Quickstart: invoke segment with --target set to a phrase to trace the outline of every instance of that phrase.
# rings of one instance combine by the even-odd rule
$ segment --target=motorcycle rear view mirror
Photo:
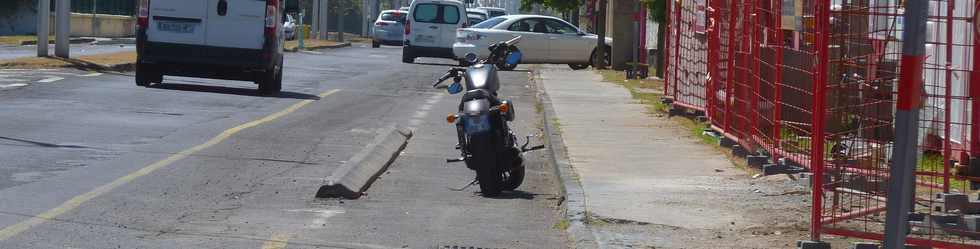
[[[452,95],[452,94],[456,94],[461,92],[462,90],[462,86],[459,81],[455,81],[447,87],[447,92]]]

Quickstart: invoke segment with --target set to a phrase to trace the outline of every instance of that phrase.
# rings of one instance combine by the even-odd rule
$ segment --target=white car
[[[416,58],[423,57],[443,58],[454,59],[453,46],[457,29],[465,27],[467,20],[466,8],[462,2],[455,0],[414,0],[411,4],[405,26],[405,43],[403,47],[402,62],[407,63],[413,63]]]
[[[558,18],[538,15],[508,15],[492,18],[468,28],[458,29],[456,40],[453,46],[453,52],[457,59],[465,58],[466,53],[474,53],[480,58],[486,58],[489,54],[488,47],[494,42],[505,41],[517,36],[522,37],[517,46],[522,55],[521,64],[567,64],[573,69],[583,69],[588,67],[596,57],[597,35],[585,33],[574,26]],[[612,44],[612,40],[606,37],[606,44]],[[608,63],[608,51],[605,58]],[[508,70],[513,68],[502,68]]]
[[[489,15],[490,18],[495,17],[507,15],[507,13],[506,9],[494,7],[479,7],[476,9],[480,9],[486,11]]]

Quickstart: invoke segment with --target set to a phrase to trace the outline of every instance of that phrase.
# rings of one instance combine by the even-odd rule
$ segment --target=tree
[[[666,29],[666,25],[668,18],[666,7],[666,0],[643,0],[648,10],[651,19],[658,24],[657,41],[657,47],[658,55],[656,56],[657,64],[656,76],[663,77],[664,65],[665,60],[664,45]]]
[[[359,13],[361,6],[361,0],[330,0],[328,4],[328,9],[337,15],[337,39],[340,43],[344,41],[344,30],[345,32],[344,21],[346,15],[353,13]]]
[[[521,0],[521,9],[525,11],[531,10],[533,5],[537,4],[546,7],[551,8],[560,12],[566,12],[576,10],[581,6],[582,2],[581,0]]]

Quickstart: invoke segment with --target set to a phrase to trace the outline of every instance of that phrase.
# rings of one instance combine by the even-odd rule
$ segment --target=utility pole
[[[56,0],[56,38],[55,54],[57,57],[68,58],[70,57],[69,50],[70,20],[70,13],[69,9],[70,5],[70,0]]]
[[[91,22],[92,36],[98,36],[97,13],[97,0],[92,0],[92,18]]]
[[[340,0],[338,0],[337,4],[336,13],[338,22],[337,27],[337,41],[340,42],[344,42],[344,30],[345,32],[344,25],[345,13],[343,4],[344,2]]]
[[[608,5],[606,0],[597,0],[598,7],[597,20],[597,25],[596,29],[598,38],[597,41],[598,45],[597,45],[595,57],[593,62],[594,64],[593,66],[598,69],[605,69],[607,65],[606,64],[606,54],[610,52],[606,48],[605,38],[606,36],[606,19],[607,5]]]
[[[329,29],[329,0],[320,0],[319,4],[320,4],[318,9],[319,13],[319,28],[320,26],[318,37],[320,39],[325,40],[329,39],[328,33]]]
[[[50,12],[50,0],[38,0],[37,29],[37,53],[38,57],[44,57],[48,56],[48,47],[50,20],[51,15]]]
[[[923,85],[922,68],[924,59],[926,24],[926,18],[929,7],[927,0],[906,0],[906,6],[904,16],[905,28],[903,36],[901,64],[902,68],[899,80],[897,109],[895,115],[895,130],[894,161],[890,170],[890,178],[887,198],[884,248],[893,249],[900,249],[904,248],[909,228],[908,218],[914,202],[915,171],[918,154],[917,146],[918,138],[918,119],[921,106]]]
[[[311,15],[311,37],[315,37],[316,39],[320,39],[320,30],[321,28],[319,19],[320,17],[320,4],[321,0],[312,0],[311,12],[310,17]],[[300,9],[303,9],[302,3]]]

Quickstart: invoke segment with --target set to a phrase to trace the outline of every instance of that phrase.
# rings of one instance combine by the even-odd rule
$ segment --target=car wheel
[[[580,70],[585,69],[589,67],[589,64],[568,64],[569,67],[573,70]]]
[[[380,43],[376,40],[373,40],[372,43],[372,48],[378,48],[380,47]]]
[[[402,61],[404,63],[414,63],[415,58],[413,53],[412,52],[409,47],[405,47],[403,48]]]
[[[137,86],[148,87],[152,82],[153,77],[152,68],[146,64],[140,63],[136,65],[135,78],[135,82]]]
[[[259,83],[259,92],[266,95],[275,94],[281,92],[282,80],[282,62],[281,59],[276,67],[263,74]]]

